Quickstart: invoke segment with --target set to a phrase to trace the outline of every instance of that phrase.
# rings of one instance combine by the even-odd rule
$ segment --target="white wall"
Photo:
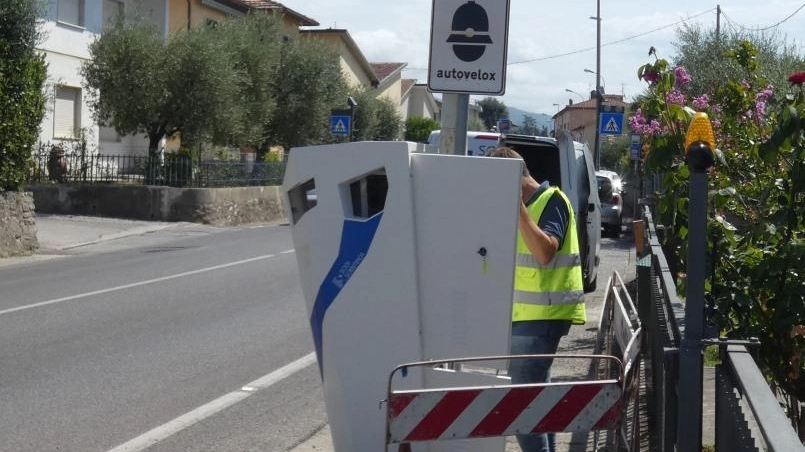
[[[44,52],[48,66],[48,75],[45,89],[48,97],[46,112],[41,125],[39,138],[42,143],[70,142],[54,135],[54,111],[56,87],[60,85],[81,89],[80,127],[86,130],[88,142],[91,148],[97,148],[99,144],[99,128],[92,116],[92,112],[87,102],[88,96],[82,84],[83,80],[80,73],[82,64],[90,58],[89,45],[101,34],[103,27],[103,0],[83,0],[83,26],[59,22],[58,17],[58,2],[63,0],[48,0],[42,27],[44,39],[39,48]],[[124,8],[129,12],[137,11],[156,24],[159,29],[165,29],[166,0],[126,0]],[[114,143],[115,153],[124,148],[135,149],[142,147],[147,148],[147,140],[142,145],[143,139],[139,137],[124,137],[121,142]]]
[[[88,47],[101,30],[102,0],[84,0],[84,22],[83,26],[58,22],[58,0],[50,0],[47,5],[45,21],[42,26],[45,39],[40,48],[44,51],[48,67],[48,75],[45,89],[48,97],[46,113],[40,131],[40,142],[45,143],[66,141],[54,138],[54,111],[56,86],[61,85],[82,89],[81,97],[80,126],[87,129],[89,142],[97,145],[98,129],[93,120],[89,107],[86,103],[87,97],[83,91],[80,70],[82,62],[89,58]]]

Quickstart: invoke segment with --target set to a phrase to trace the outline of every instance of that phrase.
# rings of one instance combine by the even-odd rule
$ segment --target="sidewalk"
[[[0,259],[0,267],[14,264],[52,259],[70,254],[70,250],[79,247],[145,233],[179,226],[188,223],[174,222],[154,222],[98,217],[66,215],[37,214],[36,220],[37,236],[39,244],[39,249],[34,255],[11,257]]]
[[[83,216],[37,214],[36,222],[37,228],[37,236],[40,247],[38,254],[46,254],[50,252],[67,250],[78,247],[129,236],[142,234],[153,231],[174,227],[184,223],[141,221],[111,218]]]

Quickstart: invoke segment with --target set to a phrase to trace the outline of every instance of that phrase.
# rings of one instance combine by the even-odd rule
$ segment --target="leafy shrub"
[[[41,36],[37,26],[37,21],[40,11],[37,3],[32,0],[6,0],[0,11],[0,190],[18,190],[27,182],[32,164],[32,149],[38,137],[39,129],[45,110],[45,97],[42,89],[46,79],[46,64],[44,58],[35,48]]]
[[[426,142],[428,139],[431,132],[439,128],[439,123],[433,119],[429,118],[415,116],[411,116],[406,120],[405,127],[405,141],[422,142]]]
[[[802,263],[805,258],[805,119],[805,72],[791,74],[789,87],[776,87],[763,77],[757,65],[757,51],[751,42],[741,41],[724,55],[741,69],[739,79],[728,78],[711,92],[688,92],[685,88],[696,74],[688,74],[684,67],[673,67],[663,58],[642,66],[637,73],[650,87],[630,123],[631,129],[643,135],[644,164],[647,171],[663,175],[663,189],[656,194],[660,222],[671,228],[670,257],[678,264],[680,289],[683,293],[687,260],[689,168],[684,163],[684,136],[688,118],[693,109],[706,112],[711,118],[716,137],[716,164],[709,172],[708,215],[708,280],[705,288],[715,300],[722,333],[735,338],[758,337],[760,342],[759,364],[777,387],[783,390],[794,402],[789,404],[794,410],[805,398],[805,281],[802,277]]]

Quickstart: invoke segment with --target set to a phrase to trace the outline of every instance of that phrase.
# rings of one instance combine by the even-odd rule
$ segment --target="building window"
[[[110,27],[114,25],[116,18],[124,13],[124,4],[122,1],[114,0],[103,0],[103,25],[106,27]]]
[[[58,18],[59,22],[82,27],[84,26],[84,8],[85,10],[84,0],[57,0]]]
[[[57,86],[55,95],[54,116],[54,138],[69,139],[76,139],[81,126],[81,92],[80,88],[64,86]]]

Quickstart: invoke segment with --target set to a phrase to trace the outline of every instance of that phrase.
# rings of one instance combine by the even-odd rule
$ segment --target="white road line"
[[[245,385],[240,389],[224,395],[172,420],[112,449],[108,452],[136,452],[144,450],[165,439],[229,407],[299,371],[316,362],[315,353],[311,353]]]
[[[8,309],[0,310],[0,315],[8,314],[72,300],[107,293],[118,291],[183,277],[212,271],[234,266],[272,258],[276,254],[268,254],[251,258],[214,266],[176,274],[162,277],[123,285],[79,294],[69,296],[40,302]],[[288,253],[284,250],[283,254]]]

